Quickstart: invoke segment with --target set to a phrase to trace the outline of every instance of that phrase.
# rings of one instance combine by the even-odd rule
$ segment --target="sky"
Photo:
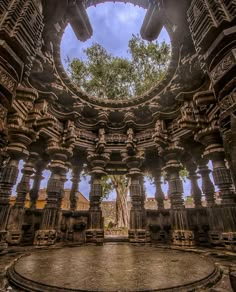
[[[102,3],[104,4],[99,4],[95,7],[93,6],[88,8],[87,11],[93,30],[93,36],[88,41],[84,42],[78,41],[70,25],[66,29],[63,36],[61,44],[61,58],[64,66],[66,67],[65,60],[67,56],[71,59],[76,58],[80,58],[85,59],[84,49],[91,46],[94,43],[99,43],[110,53],[114,56],[129,58],[128,49],[128,43],[132,36],[132,34],[139,34],[145,16],[146,10],[144,9],[129,3],[126,4],[122,3]],[[165,41],[171,43],[167,32],[164,28],[160,34],[158,41]]]
[[[88,14],[93,28],[93,35],[90,40],[89,40],[84,43],[78,41],[70,25],[66,29],[61,42],[61,57],[64,67],[66,68],[65,60],[68,56],[70,59],[77,58],[85,59],[85,56],[82,51],[94,43],[99,43],[110,53],[114,56],[129,58],[128,49],[128,43],[133,33],[134,35],[138,34],[140,30],[146,11],[139,7],[132,4],[116,3],[105,3],[87,9]],[[85,180],[82,177],[80,184],[79,191],[88,198],[90,189],[89,178]],[[154,197],[156,187],[147,180],[145,182],[146,191],[148,197]],[[165,41],[170,44],[170,40],[167,31],[163,29],[158,39],[160,42]],[[46,188],[48,180],[50,176],[50,171],[46,170],[43,174],[44,178],[41,183],[41,188]],[[184,192],[185,196],[190,195],[190,184],[188,180],[184,184]],[[71,170],[67,175],[67,181],[65,184],[65,188],[71,188]],[[165,194],[167,194],[168,184],[163,184],[163,190]],[[115,200],[115,193],[113,192],[108,199]],[[20,173],[17,181],[17,185],[23,175]],[[20,172],[24,163],[20,161]],[[17,194],[16,193],[16,185],[13,190],[13,194]]]

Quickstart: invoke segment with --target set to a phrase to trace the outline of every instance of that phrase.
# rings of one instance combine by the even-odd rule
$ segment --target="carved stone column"
[[[225,157],[224,150],[221,139],[220,134],[217,128],[210,128],[210,127],[200,131],[196,136],[197,139],[203,143],[206,147],[204,153],[204,157],[212,160],[213,168],[213,176],[215,184],[218,186],[221,198],[221,205],[230,205],[235,204],[236,200],[236,196],[230,171],[226,166],[225,161]]]
[[[33,181],[33,185],[29,193],[30,197],[30,209],[34,210],[35,208],[36,210],[36,206],[38,198],[40,187],[41,182],[44,178],[42,175],[42,173],[45,168],[47,163],[40,161],[35,167],[35,172],[33,178],[32,176]]]
[[[167,173],[167,179],[169,186],[168,195],[169,193],[171,204],[171,208],[174,209],[183,209],[184,207],[183,192],[183,184],[180,178],[179,173],[179,172],[182,167],[178,159],[178,157],[180,158],[182,154],[183,149],[181,147],[174,145],[167,147],[162,153],[162,155],[166,162],[164,169]]]
[[[202,191],[205,196],[207,204],[207,207],[211,207],[215,206],[215,189],[213,184],[211,180],[209,175],[211,172],[208,167],[205,159],[200,160],[202,161],[198,161],[198,165],[199,171],[197,172],[201,175],[202,181]]]
[[[7,233],[6,229],[10,211],[10,206],[9,199],[11,195],[13,186],[15,185],[18,175],[18,168],[19,160],[16,158],[10,158],[10,159],[7,164],[3,167],[0,178],[0,251],[8,247],[7,246],[6,239]]]
[[[70,208],[72,211],[76,211],[77,210],[78,198],[78,193],[80,178],[81,167],[75,166],[74,166],[72,170],[72,180],[71,178],[72,183],[72,187],[70,193]]]
[[[140,177],[141,194],[141,206],[143,210],[145,209],[146,193],[145,187],[144,184],[144,177],[142,174]]]
[[[143,179],[143,175],[140,169],[144,159],[142,153],[138,151],[135,156],[129,156],[127,152],[123,154],[124,159],[123,159],[126,163],[129,170],[128,176],[130,177],[130,192],[131,204],[130,217],[129,240],[132,243],[141,243],[147,241],[146,226],[146,215],[144,205],[144,192]]]
[[[4,247],[5,245],[4,238],[6,238],[6,229],[10,207],[9,203],[9,199],[11,195],[12,189],[16,181],[18,174],[18,165],[20,159],[26,159],[29,154],[28,147],[36,137],[36,134],[34,130],[28,126],[27,122],[28,114],[32,108],[34,100],[37,98],[37,92],[31,89],[20,87],[18,87],[16,94],[15,107],[13,111],[8,116],[8,134],[9,144],[6,149],[6,151],[9,156],[9,161],[2,170],[0,180],[0,247],[2,242]]]
[[[188,179],[190,180],[191,184],[191,196],[192,196],[194,201],[195,207],[196,208],[202,207],[202,193],[200,188],[198,184],[198,179],[200,178],[197,174],[196,172],[197,168],[196,164],[191,161],[187,162],[186,163],[186,167],[189,173],[189,175]]]
[[[92,168],[90,173],[91,177],[90,203],[89,214],[88,230],[86,230],[86,241],[91,243],[102,244],[104,240],[104,230],[102,212],[100,204],[101,204],[101,199],[103,195],[102,190],[101,179],[104,174],[106,176],[105,167],[110,158],[110,153],[105,151],[102,153],[95,153],[90,149],[87,158]]]
[[[23,175],[21,180],[17,187],[17,195],[16,199],[15,204],[11,210],[8,223],[7,230],[8,228],[7,240],[9,244],[20,244],[22,237],[23,233],[22,228],[24,222],[25,206],[25,202],[26,196],[29,192],[30,188],[30,179],[34,172],[34,169],[33,169],[35,161],[38,157],[37,153],[30,153],[29,157],[24,166],[22,172]]]
[[[68,158],[72,153],[70,149],[66,149],[62,147],[52,145],[48,147],[47,151],[52,159],[49,168],[51,171],[51,175],[48,182],[47,189],[47,200],[46,205],[43,212],[43,216],[40,228],[41,229],[36,232],[34,242],[35,245],[53,245],[57,238],[58,218],[60,209],[62,194],[64,190],[64,184],[65,180],[63,178],[67,170],[66,162]]]
[[[156,169],[154,173],[155,184],[156,188],[155,197],[157,204],[158,210],[160,210],[164,209],[164,200],[165,198],[164,193],[161,186],[162,183],[161,178],[161,169]]]

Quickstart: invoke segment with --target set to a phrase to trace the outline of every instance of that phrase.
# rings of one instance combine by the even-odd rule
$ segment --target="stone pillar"
[[[72,177],[71,182],[72,180],[72,186],[70,194],[70,208],[72,211],[76,211],[77,210],[78,198],[78,193],[80,178],[81,167],[75,167],[74,165],[72,172]]]
[[[22,239],[23,232],[22,227],[24,222],[25,206],[25,202],[26,196],[29,192],[30,188],[30,179],[34,172],[34,169],[33,169],[36,158],[37,160],[38,154],[36,153],[30,153],[30,155],[23,168],[22,173],[23,175],[21,180],[17,187],[17,195],[16,199],[15,204],[11,210],[8,224],[7,229],[8,229],[7,240],[9,244],[20,244],[20,243]]]
[[[197,167],[196,164],[190,161],[189,163],[187,162],[186,161],[186,166],[189,173],[189,175],[188,179],[190,180],[191,184],[191,196],[192,196],[194,201],[195,207],[196,208],[202,207],[202,193],[200,188],[198,184],[198,179],[201,177],[196,174]]]
[[[0,252],[6,248],[7,248],[7,244],[6,240],[7,236],[7,229],[6,231],[10,210],[10,204],[9,200],[12,192],[12,189],[16,182],[18,175],[18,168],[19,160],[16,158],[12,157],[4,167],[3,167],[0,178]]]
[[[164,201],[165,197],[161,186],[162,182],[161,181],[161,169],[156,169],[154,175],[156,190],[155,195],[156,203],[157,201],[157,206],[158,210],[160,210],[164,209]]]
[[[225,160],[225,156],[224,149],[222,145],[222,142],[218,127],[210,126],[200,131],[199,131],[195,137],[206,147],[202,157],[212,160],[213,168],[213,173],[214,183],[218,186],[221,199],[221,204],[219,207],[211,208],[207,209],[208,215],[208,219],[210,230],[208,233],[210,242],[215,245],[222,244],[225,242],[227,248],[227,241],[235,236],[236,232],[235,228],[236,224],[235,215],[234,217],[236,207],[235,202],[235,192],[231,175],[230,170],[226,167]]]
[[[164,169],[167,173],[167,179],[169,187],[168,193],[170,197],[171,204],[171,208],[174,209],[183,209],[184,207],[183,192],[183,184],[180,178],[179,173],[179,172],[182,167],[178,159],[178,157],[180,158],[182,154],[183,149],[180,147],[173,145],[175,146],[169,147],[168,147],[164,150],[162,154],[164,159],[166,160],[166,164],[164,168]]]
[[[28,147],[36,137],[36,134],[32,127],[29,128],[27,124],[27,118],[29,113],[33,107],[33,104],[38,95],[37,96],[37,92],[31,89],[22,87],[18,87],[16,92],[15,105],[15,109],[8,116],[8,137],[9,143],[6,150],[10,160],[9,161],[2,171],[0,181],[0,226],[1,234],[6,234],[5,229],[7,225],[8,218],[9,212],[9,198],[11,194],[12,188],[16,182],[17,177],[18,173],[18,164],[20,159],[26,159],[29,154]]]
[[[103,195],[102,193],[102,189],[101,180],[103,173],[97,172],[93,170],[91,173],[91,188],[89,197],[90,199],[89,217],[88,226],[88,230],[86,230],[86,241],[90,243],[102,244],[104,240],[103,220],[101,206],[101,200]]]
[[[64,184],[65,180],[63,179],[67,170],[66,162],[69,156],[73,155],[72,154],[69,149],[57,146],[51,146],[46,150],[52,158],[49,168],[51,171],[51,175],[48,182],[47,189],[47,200],[46,205],[44,209],[43,214],[40,230],[37,231],[35,235],[34,244],[40,246],[44,246],[51,245],[55,244],[57,238],[58,230],[58,220],[59,216],[58,212],[60,212],[61,200],[64,189]]]
[[[216,155],[212,161],[213,167],[213,176],[215,184],[218,186],[221,198],[221,204],[224,205],[231,205],[236,203],[236,199],[235,190],[233,186],[233,183],[230,171],[226,166],[225,163],[225,159],[223,153],[218,153],[220,154]]]
[[[144,184],[144,176],[142,175],[140,175],[140,179],[141,193],[141,206],[143,210],[145,209],[146,193],[145,187]]]
[[[130,179],[130,196],[131,200],[130,221],[130,227],[128,232],[129,234],[129,241],[132,243],[143,243],[149,241],[149,235],[146,230],[146,214],[144,206],[144,192],[143,179],[143,175],[140,169],[142,165],[144,158],[142,150],[140,150],[133,156],[129,156],[127,152],[122,153],[123,161],[126,162],[129,171],[128,175]]]
[[[86,231],[86,241],[91,243],[102,244],[104,240],[104,230],[102,213],[100,204],[102,196],[103,196],[102,192],[101,179],[103,175],[106,175],[105,168],[106,165],[110,159],[110,152],[105,150],[101,153],[96,153],[92,150],[89,150],[87,159],[91,166],[91,173],[90,171],[91,179],[90,204],[89,213],[88,228]]]
[[[130,209],[130,220],[129,239],[131,243],[139,243],[146,242],[146,229],[145,210],[143,204],[143,187],[141,183],[139,182],[143,181],[141,172],[133,173],[135,172],[130,172],[129,174],[131,182],[130,185],[131,211]]]
[[[37,164],[34,175],[32,178],[33,180],[33,185],[29,193],[30,197],[30,209],[34,210],[38,206],[36,206],[38,199],[40,187],[41,182],[44,178],[42,175],[43,170],[44,170],[46,165],[43,163],[38,165]]]
[[[204,145],[206,146],[203,156],[206,159],[212,160],[213,168],[213,173],[214,183],[218,186],[221,199],[221,205],[231,205],[236,203],[236,196],[230,171],[226,166],[225,161],[225,155],[219,130],[216,126],[214,127],[209,127],[204,129],[200,131],[195,135],[195,139],[200,141]]]
[[[205,196],[207,205],[207,207],[211,207],[215,206],[215,189],[213,184],[211,180],[209,175],[211,172],[208,167],[207,165],[207,161],[203,159],[200,161],[198,161],[198,172],[201,176],[202,180],[202,191]]]

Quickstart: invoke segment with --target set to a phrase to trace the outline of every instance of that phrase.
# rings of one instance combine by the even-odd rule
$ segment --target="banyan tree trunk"
[[[129,218],[128,199],[128,193],[129,187],[128,185],[125,177],[120,175],[113,175],[111,179],[115,188],[117,196],[116,201],[116,222],[115,222],[117,227],[124,227],[128,228],[129,224]]]

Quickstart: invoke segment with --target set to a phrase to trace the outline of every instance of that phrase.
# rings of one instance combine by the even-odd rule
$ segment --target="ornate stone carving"
[[[13,79],[10,74],[7,73],[4,69],[0,67],[0,84],[3,86],[12,94],[14,93],[17,86],[17,84],[16,80]]]
[[[236,65],[236,50],[232,50],[228,55],[223,58],[219,64],[212,70],[210,74],[212,79],[213,83],[217,83],[226,73]]]

